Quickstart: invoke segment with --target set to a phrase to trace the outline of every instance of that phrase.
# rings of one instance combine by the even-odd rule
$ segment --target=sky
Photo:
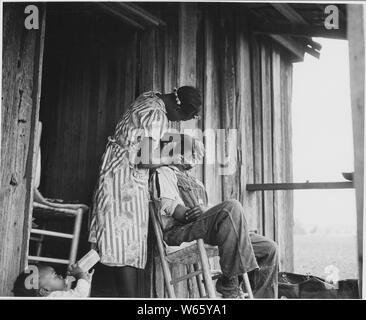
[[[320,60],[306,54],[303,62],[295,63],[293,73],[292,119],[293,129],[293,158],[294,182],[339,181],[345,181],[341,172],[353,172],[353,150],[352,127],[349,80],[348,42],[344,40],[313,38],[322,45]],[[316,225],[322,227],[333,225],[339,225],[356,228],[356,214],[354,194],[353,189],[342,189],[340,190],[302,190],[294,192],[294,219],[304,225]]]

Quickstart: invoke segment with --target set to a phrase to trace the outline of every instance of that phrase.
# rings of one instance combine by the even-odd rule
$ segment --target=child
[[[60,275],[56,274],[55,270],[51,266],[38,265],[33,267],[38,267],[38,288],[29,288],[29,282],[27,278],[32,276],[32,273],[22,272],[15,281],[13,292],[15,296],[51,297],[52,298],[64,297],[73,298],[85,298],[89,296],[92,276],[93,273],[85,272],[76,264],[74,264],[68,267],[68,275],[73,277],[77,280],[76,288],[67,290],[68,279],[64,278]]]

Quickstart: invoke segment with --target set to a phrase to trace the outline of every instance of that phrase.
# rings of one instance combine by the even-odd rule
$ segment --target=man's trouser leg
[[[249,273],[249,277],[251,281],[254,295],[255,298],[278,298],[278,270],[279,266],[278,255],[278,247],[276,243],[270,239],[263,236],[252,233],[250,237],[256,258],[260,268]]]
[[[189,242],[196,239],[201,238],[208,244],[219,246],[220,264],[222,271],[225,276],[230,277],[254,270],[258,267],[248,232],[247,223],[244,214],[243,208],[239,202],[235,200],[227,200],[211,208],[202,214],[199,219],[186,225],[176,226],[164,232],[164,239],[168,245],[179,245],[183,242]]]

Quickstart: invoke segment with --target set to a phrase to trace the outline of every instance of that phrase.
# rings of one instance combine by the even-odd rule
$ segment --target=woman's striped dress
[[[94,193],[90,224],[89,241],[96,243],[103,264],[111,266],[131,266],[144,269],[147,257],[148,209],[149,194],[148,189],[148,169],[138,169],[134,161],[137,157],[137,152],[139,148],[139,142],[144,137],[151,137],[157,143],[168,129],[168,122],[164,102],[153,92],[147,92],[138,97],[123,116],[117,125],[114,136],[109,137],[105,152],[102,158],[98,181]]]

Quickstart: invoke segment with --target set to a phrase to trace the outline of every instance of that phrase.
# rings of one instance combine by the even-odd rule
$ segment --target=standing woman
[[[145,268],[147,257],[147,241],[149,208],[148,204],[149,198],[148,188],[149,166],[135,163],[139,152],[152,138],[154,146],[159,147],[159,141],[168,129],[168,121],[185,121],[197,117],[201,107],[201,96],[199,91],[193,87],[183,86],[168,94],[162,94],[152,91],[144,93],[137,98],[123,115],[116,127],[114,136],[108,138],[107,146],[102,158],[97,184],[94,192],[89,233],[89,241],[95,244],[101,258],[101,263],[96,270],[93,281],[91,296],[110,296],[111,285],[115,287],[113,295],[123,297],[137,297],[137,270]]]

